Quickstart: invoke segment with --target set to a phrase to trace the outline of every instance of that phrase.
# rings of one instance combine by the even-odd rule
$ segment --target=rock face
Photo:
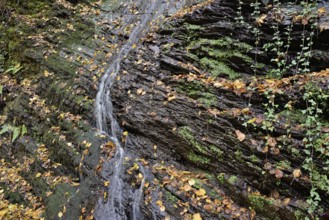
[[[201,216],[205,219],[299,219],[309,215],[306,201],[312,188],[309,170],[300,169],[306,159],[302,117],[298,111],[306,108],[303,93],[311,81],[328,94],[328,70],[314,74],[294,75],[299,65],[294,65],[282,74],[286,78],[266,80],[262,76],[274,69],[282,70],[271,60],[282,59],[275,50],[267,52],[254,41],[258,38],[262,45],[271,41],[274,35],[273,27],[283,30],[292,26],[290,50],[283,56],[287,64],[298,58],[303,35],[307,37],[312,30],[312,20],[296,20],[298,7],[286,4],[279,15],[275,8],[261,5],[258,23],[254,21],[250,2],[244,1],[239,10],[239,1],[214,0],[198,4],[192,4],[172,17],[168,17],[159,27],[151,30],[122,63],[120,73],[111,91],[115,114],[124,132],[122,136],[127,154],[122,174],[126,190],[133,192],[144,182],[143,199],[140,206],[145,219],[197,219]],[[96,132],[93,108],[99,79],[115,56],[115,51],[126,42],[133,26],[127,25],[120,14],[127,7],[133,14],[138,11],[137,5],[103,4],[98,3],[73,5],[65,1],[56,1],[51,4],[36,0],[31,4],[24,2],[19,6],[12,4],[11,18],[1,25],[0,70],[13,69],[5,74],[1,74],[0,108],[2,129],[7,125],[8,131],[1,136],[1,173],[12,174],[13,179],[1,177],[0,186],[3,190],[1,208],[6,207],[10,203],[23,206],[22,215],[28,216],[30,211],[49,219],[63,218],[67,219],[90,218],[94,213],[95,203],[108,200],[107,189],[112,184],[101,178],[114,172],[108,162],[113,157],[116,147],[107,136]],[[312,56],[309,60],[312,72],[328,68],[329,61],[327,15],[320,12],[317,16],[319,31],[313,37]],[[328,188],[318,186],[321,199],[317,215],[324,213],[329,207]],[[315,166],[325,168],[326,157],[316,152]],[[273,111],[277,117],[268,122],[270,109],[261,103],[276,103]],[[125,211],[129,219],[132,214],[129,198],[125,198]],[[325,179],[327,175],[325,169],[317,171],[318,177]],[[286,104],[297,111],[289,115],[286,111]],[[318,100],[325,110],[329,100]],[[318,8],[328,8],[328,3],[322,2]],[[288,37],[282,33],[281,40],[287,43]],[[326,124],[327,109],[321,116]],[[14,178],[22,180],[23,185],[14,182]],[[241,15],[245,23],[236,21]],[[15,130],[20,132],[13,142]],[[108,16],[109,10],[113,16],[112,21]],[[13,217],[13,213],[7,212],[7,217]],[[254,27],[258,30],[256,37]]]

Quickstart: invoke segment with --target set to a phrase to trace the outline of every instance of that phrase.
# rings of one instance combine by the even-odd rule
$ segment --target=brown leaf
[[[272,147],[270,151],[271,154],[274,155],[279,155],[280,153],[280,149],[278,148]]]
[[[329,133],[329,127],[324,127],[324,129],[323,127],[321,131],[324,133]]]
[[[246,137],[246,135],[240,131],[238,130],[234,131],[236,132],[237,137],[240,142],[244,141]]]
[[[276,138],[274,138],[270,136],[269,136],[267,140],[267,144],[272,147],[275,147],[277,145],[277,141],[274,139]]]
[[[267,162],[264,164],[264,169],[267,170],[271,170],[272,166],[271,163]]]
[[[283,204],[286,206],[290,204],[289,203],[291,199],[290,198],[286,198],[283,200]]]
[[[284,175],[284,174],[281,170],[277,169],[275,171],[275,176],[277,179],[281,179]]]

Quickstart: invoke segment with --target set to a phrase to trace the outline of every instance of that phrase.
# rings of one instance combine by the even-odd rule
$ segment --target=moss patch
[[[249,195],[248,198],[249,201],[252,208],[253,208],[257,211],[261,212],[266,210],[267,208],[273,204],[273,201],[264,197],[256,195]]]
[[[224,153],[222,150],[217,147],[218,146],[212,145],[206,146],[197,141],[192,131],[189,127],[185,126],[184,127],[180,127],[178,130],[178,134],[190,144],[195,148],[193,149],[204,155],[210,156],[215,158],[219,160],[221,160]]]
[[[206,87],[202,82],[196,81],[189,82],[185,80],[181,80],[180,83],[181,83],[178,88],[177,91],[181,93],[185,94],[189,97],[196,100],[201,103],[208,107],[214,106],[218,103],[218,99],[216,95],[214,90],[211,88]]]
[[[186,48],[188,52],[188,57],[196,61],[200,62],[203,68],[204,68],[210,72],[212,76],[227,76],[232,79],[240,77],[240,73],[236,72],[233,68],[231,64],[231,60],[234,60],[235,63],[244,63],[251,67],[253,62],[252,58],[246,55],[252,48],[251,46],[245,43],[241,43],[237,41],[227,37],[223,38],[217,39],[199,39],[191,42]]]
[[[210,163],[210,159],[204,156],[197,154],[193,152],[191,152],[187,154],[187,158],[192,162],[197,163],[195,164],[205,165]]]

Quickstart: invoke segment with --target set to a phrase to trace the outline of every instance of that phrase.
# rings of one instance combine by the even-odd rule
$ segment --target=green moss
[[[65,74],[62,74],[66,77],[70,77],[74,76],[77,69],[77,67],[66,59],[57,54],[52,54],[54,55],[49,56],[46,62],[46,64],[50,70],[56,70],[56,74],[60,72]]]
[[[253,208],[257,211],[261,212],[266,210],[267,208],[273,204],[273,201],[264,197],[256,195],[249,195],[248,198],[249,201],[252,208]]]
[[[181,83],[177,90],[179,92],[185,94],[189,97],[196,100],[201,103],[208,107],[214,106],[218,103],[218,99],[216,95],[214,93],[216,92],[212,89],[206,87],[203,83],[199,81],[195,81],[189,82],[185,80],[181,80],[180,83]]]
[[[178,134],[194,147],[198,152],[202,154],[211,156],[217,158],[218,160],[222,160],[222,156],[224,155],[224,152],[216,146],[215,145],[205,146],[201,144],[201,143],[197,141],[193,133],[189,127],[185,126],[184,127],[180,127],[178,130]]]
[[[199,61],[202,66],[206,69],[214,76],[227,76],[232,79],[240,77],[240,74],[236,72],[232,69],[231,62],[232,58],[236,62],[249,64],[249,66],[253,65],[253,59],[245,54],[252,50],[252,46],[245,43],[241,43],[237,41],[227,37],[224,38],[216,39],[198,39],[190,43],[186,48],[188,52],[188,57],[196,61]]]
[[[207,148],[200,143],[196,140],[194,135],[189,127],[185,126],[184,127],[180,127],[178,130],[178,134],[189,143],[199,152],[203,154],[208,154]]]
[[[192,24],[184,23],[184,25],[183,25],[186,30],[191,31],[198,31],[202,30],[202,27],[200,25],[196,25]]]
[[[224,151],[220,149],[216,146],[214,145],[210,145],[209,148],[212,153],[213,154],[217,156],[217,158],[222,159],[223,155],[224,155]]]
[[[233,175],[232,176],[231,175],[227,181],[230,185],[235,185],[236,181],[237,183],[238,177]]]
[[[225,75],[232,79],[238,78],[240,75],[233,70],[227,65],[223,62],[218,61],[213,59],[210,59],[206,57],[205,57],[201,59],[201,64],[202,66],[210,71],[211,75],[216,77],[219,76]]]
[[[248,158],[254,163],[256,163],[260,162],[260,160],[256,155],[252,155]]]
[[[218,175],[217,174],[217,179],[218,179],[220,183],[224,185],[226,181],[225,180],[225,175],[226,174],[222,173]]]
[[[165,194],[165,196],[167,200],[168,201],[174,205],[176,205],[178,200],[176,196],[170,192],[168,191],[166,191]]]
[[[304,214],[299,210],[296,210],[294,213],[294,215],[296,219],[297,220],[302,220],[306,219]]]
[[[197,155],[197,154],[193,152],[189,152],[187,155],[187,158],[192,162],[197,163],[195,164],[205,165],[210,163],[210,159],[206,157],[201,155]]]
[[[242,161],[242,159],[243,153],[239,150],[235,151],[234,153],[236,160],[241,161]]]
[[[47,219],[58,219],[58,213],[63,210],[63,208],[68,199],[75,193],[75,189],[71,186],[68,184],[62,184],[57,186],[56,185],[55,193],[53,194],[47,198],[46,203],[46,207]]]
[[[224,37],[226,38],[215,39],[209,40],[211,39],[199,39],[191,43],[188,47],[188,48],[199,47],[203,45],[206,45],[210,47],[211,48],[215,47],[220,48],[231,50],[237,50],[245,52],[252,50],[252,46],[248,45],[249,44],[239,42],[228,37]]]
[[[288,170],[286,169],[291,169],[291,162],[286,160],[282,161],[281,161],[277,163],[277,167],[283,169]]]

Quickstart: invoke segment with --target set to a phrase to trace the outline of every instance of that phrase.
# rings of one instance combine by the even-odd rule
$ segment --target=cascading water
[[[98,220],[122,220],[129,219],[124,206],[124,199],[123,195],[124,191],[124,183],[122,178],[123,172],[123,161],[127,154],[124,149],[119,139],[119,135],[123,133],[113,114],[113,106],[110,91],[113,84],[120,70],[120,64],[127,56],[134,46],[145,34],[150,27],[150,21],[157,18],[165,12],[167,11],[171,11],[174,5],[180,1],[171,0],[167,2],[160,0],[150,0],[144,1],[140,0],[138,1],[129,1],[130,4],[138,5],[140,9],[139,13],[133,16],[140,19],[127,18],[126,22],[126,26],[136,21],[140,23],[135,26],[131,32],[128,40],[119,49],[113,61],[101,79],[98,92],[96,98],[96,103],[95,110],[97,127],[100,132],[111,137],[112,141],[116,147],[116,153],[111,162],[107,161],[104,165],[111,166],[110,169],[114,172],[108,177],[104,177],[109,180],[110,184],[108,191],[108,200],[106,201],[100,200],[95,209],[95,218]],[[143,166],[139,165],[139,169],[143,176],[140,187],[132,194],[131,203],[131,209],[130,218],[136,220],[143,219],[143,216],[140,210],[140,204],[142,197],[143,189],[145,181],[145,172]]]

